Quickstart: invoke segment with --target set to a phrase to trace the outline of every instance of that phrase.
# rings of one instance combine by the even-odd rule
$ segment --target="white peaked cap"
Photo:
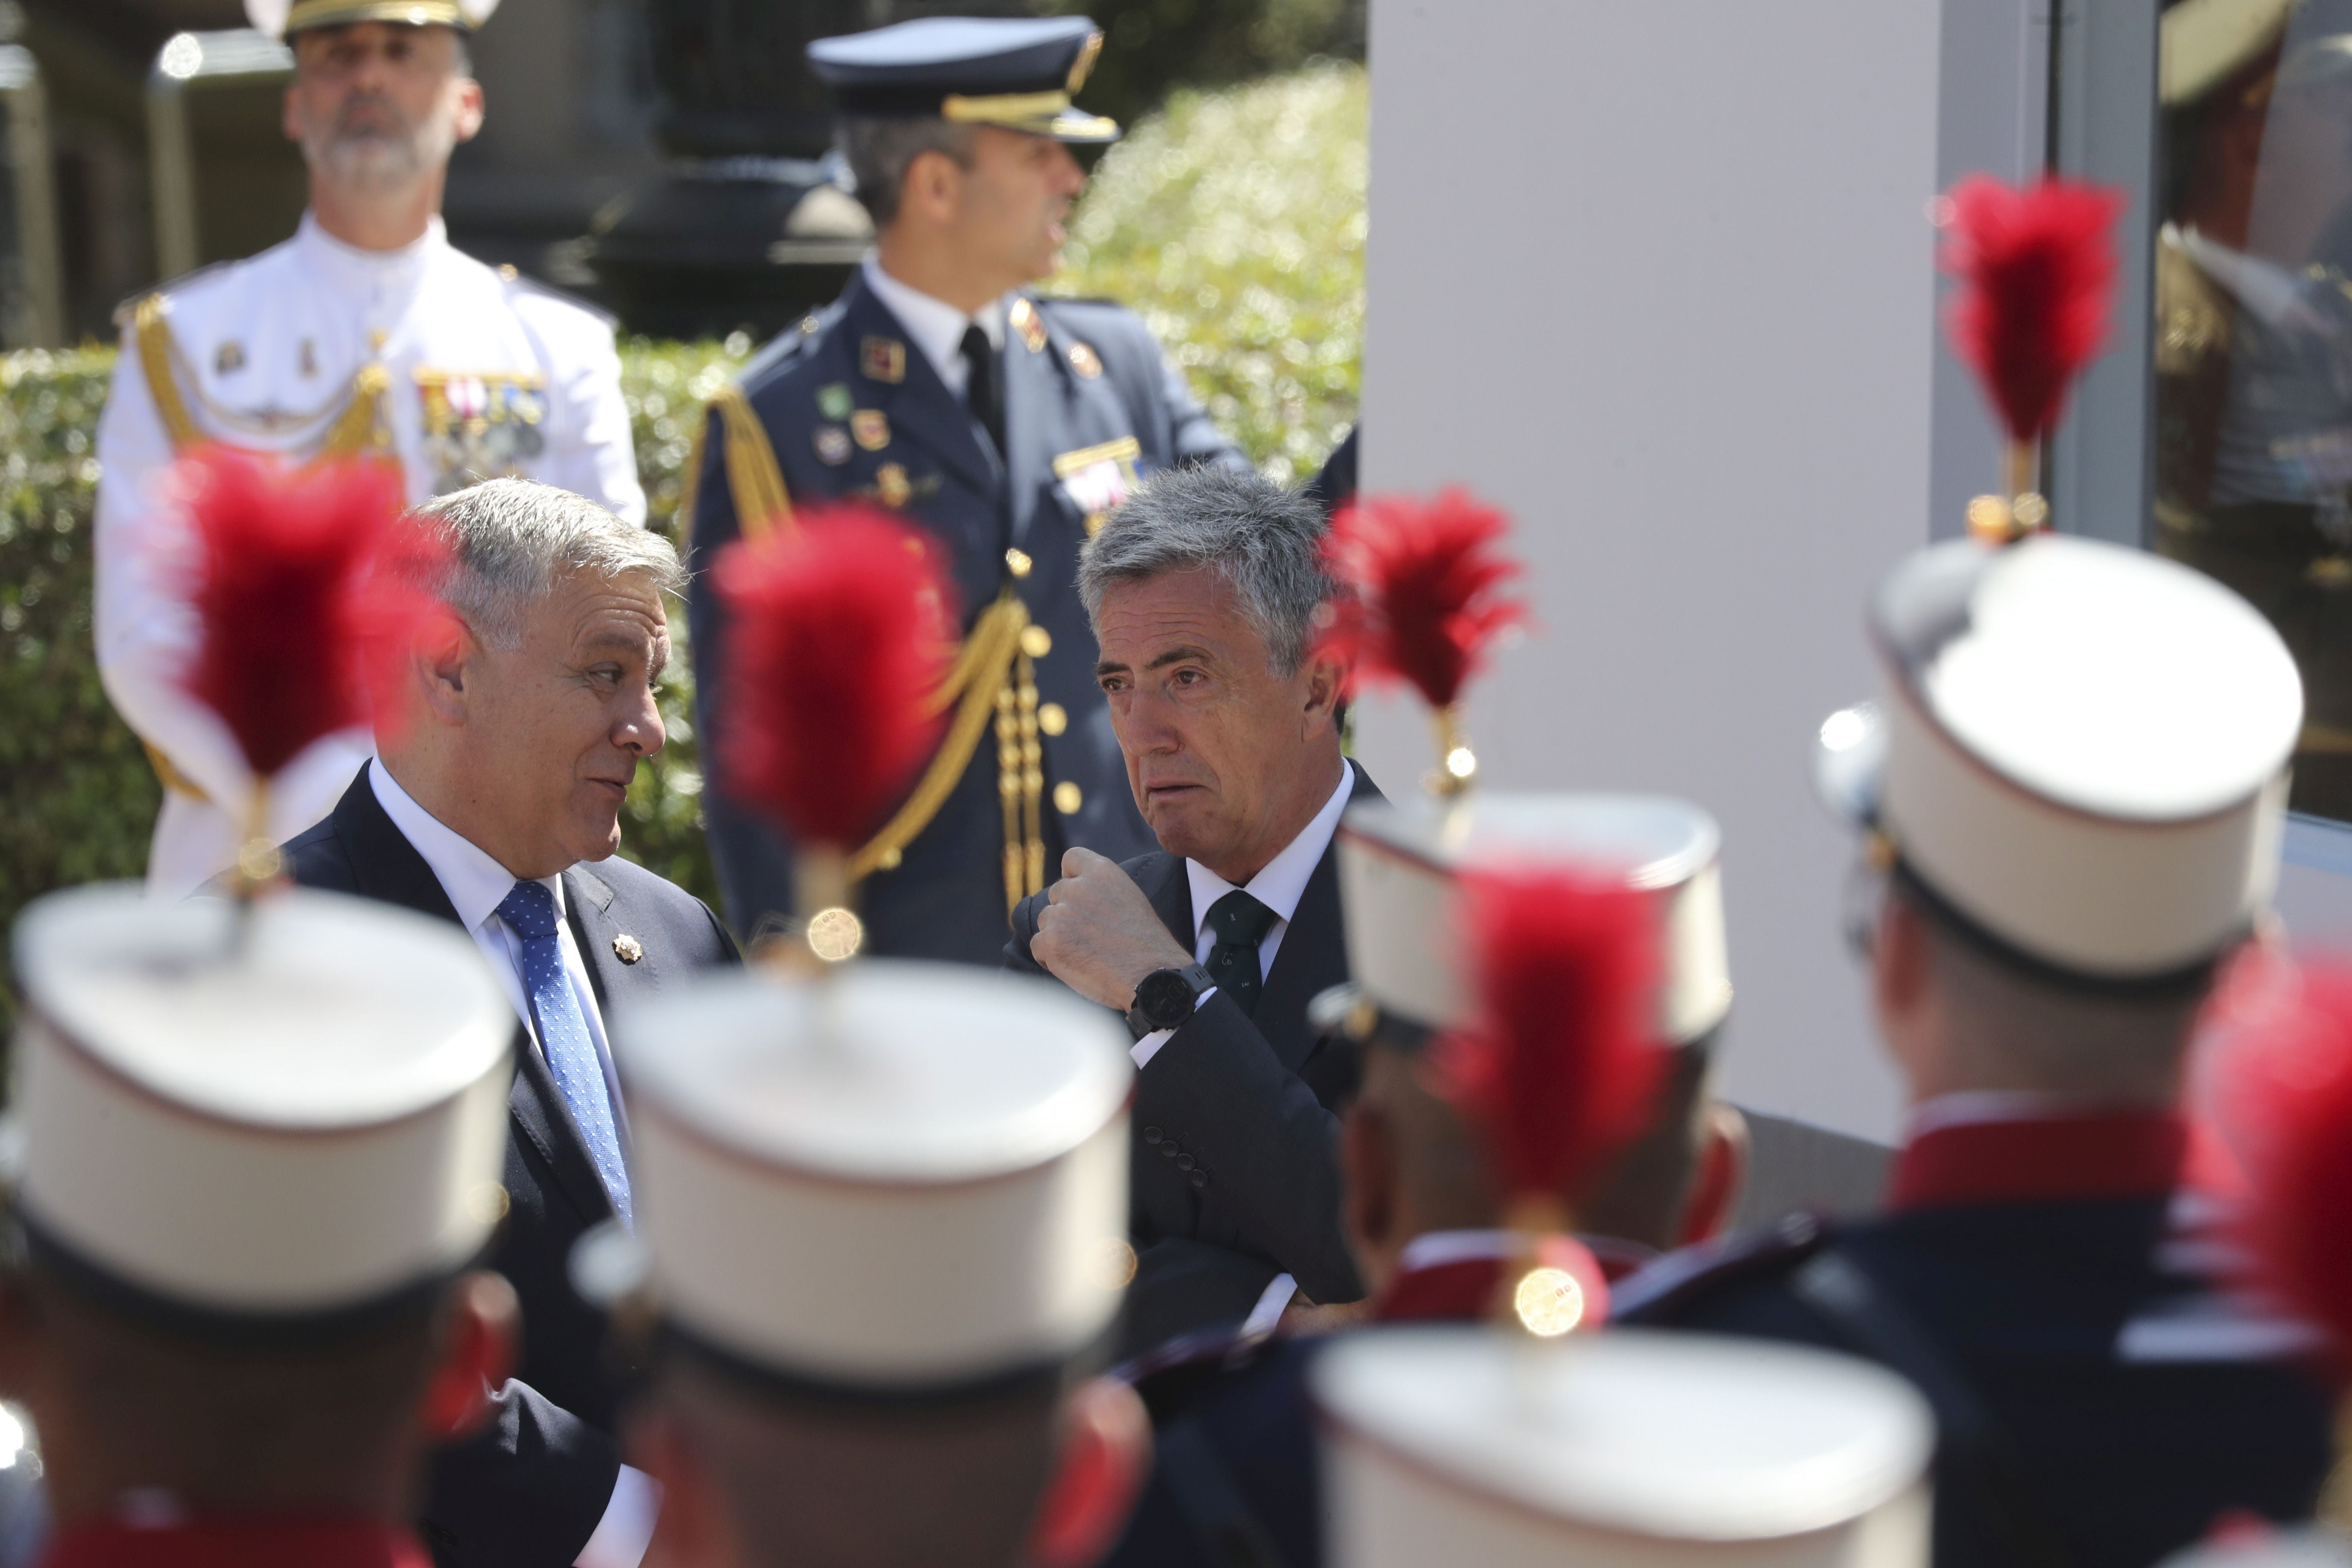
[[[314,27],[371,22],[420,26],[447,26],[468,31],[483,26],[496,10],[501,0],[243,0],[249,26],[274,39]]]
[[[1932,1418],[1921,1397],[1896,1375],[1857,1359],[1768,1342],[1622,1330],[1558,1344],[1514,1342],[1481,1326],[1370,1330],[1333,1342],[1308,1373],[1321,1423],[1333,1568],[1419,1568],[1440,1563],[1496,1568],[1669,1568],[1681,1564],[1751,1564],[1766,1568],[1924,1568],[1928,1553]]]
[[[1825,793],[1848,815],[1874,824],[1933,893],[2002,943],[2062,970],[2115,982],[2161,977],[2212,958],[2245,931],[2274,890],[2292,752],[2303,721],[2301,679],[2277,632],[2239,595],[2202,574],[2139,550],[2042,534],[2004,548],[1956,541],[1914,554],[1882,586],[1871,619],[1887,694],[1876,710],[1846,710],[1822,725],[1818,768]]]
[[[919,1393],[1055,1365],[1090,1347],[1113,1320],[1134,1260],[1126,1247],[1129,1104],[1134,1079],[1124,1033],[1108,1013],[1045,982],[943,964],[875,959],[805,982],[752,971],[701,980],[621,1012],[614,1036],[631,1113],[636,1221],[665,1321],[694,1341],[783,1377],[845,1388]]]
[[[299,889],[257,899],[241,938],[226,900],[152,901],[122,885],[68,890],[38,900],[16,922],[14,959],[26,1002],[14,1045],[15,1203],[33,1240],[146,1298],[203,1312],[268,1319],[335,1313],[429,1284],[473,1261],[501,1215],[514,1016],[470,942],[457,929],[384,904]]]
[[[1731,998],[1718,868],[1720,831],[1707,812],[1667,796],[1479,792],[1451,805],[1435,801],[1370,802],[1349,808],[1339,833],[1339,877],[1350,973],[1359,990],[1385,1011],[1434,1029],[1459,1028],[1474,1021],[1477,984],[1455,882],[1465,870],[1526,871],[1559,868],[1622,874],[1632,887],[1657,891],[1663,925],[1659,1026],[1662,1039],[1680,1045],[1697,1040],[1724,1019]]]

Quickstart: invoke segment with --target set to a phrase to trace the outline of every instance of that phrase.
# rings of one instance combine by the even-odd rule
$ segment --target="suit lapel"
[[[563,872],[567,911],[572,931],[609,1028],[612,1007],[660,985],[662,975],[656,953],[625,928],[613,909],[614,895],[612,887],[582,865]],[[639,954],[634,961],[624,961],[620,955],[625,945]]]
[[[1003,481],[1002,466],[986,449],[965,405],[948,390],[926,354],[908,338],[906,329],[865,284],[862,274],[852,278],[845,321],[854,338],[856,353],[856,399],[858,406],[882,408],[889,418],[893,440],[902,436],[916,442],[983,494],[996,495]],[[901,378],[897,384],[870,375],[866,345],[870,339],[898,343]],[[992,541],[978,541],[983,547],[992,547]]]
[[[1195,950],[1199,927],[1192,909],[1190,883],[1183,858],[1160,851],[1145,858],[1145,864],[1139,867],[1134,879],[1178,943],[1189,953]]]
[[[1005,385],[1004,416],[1011,537],[1015,542],[1027,539],[1037,503],[1048,482],[1048,467],[1062,421],[1056,417],[1061,392],[1059,374],[1050,349],[1029,347],[1029,335],[1009,320],[1002,356]],[[1041,343],[1045,341],[1041,316],[1024,296],[1020,300]]]
[[[1337,832],[1314,869],[1277,952],[1260,997],[1255,1021],[1287,1070],[1297,1072],[1315,1045],[1315,1034],[1307,1023],[1307,1008],[1318,994],[1349,978],[1337,871]],[[1353,781],[1349,804],[1384,798],[1352,759],[1349,763]]]
[[[405,907],[463,930],[462,922],[430,867],[380,805],[364,768],[332,813],[337,832],[350,846],[355,879],[362,896]],[[611,1214],[611,1203],[528,1030],[518,1023],[514,1039],[515,1074],[509,1096],[510,1117],[519,1134],[536,1148],[574,1205],[593,1221]]]

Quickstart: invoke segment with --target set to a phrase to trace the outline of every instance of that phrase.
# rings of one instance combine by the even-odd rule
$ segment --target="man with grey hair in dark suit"
[[[1336,1115],[1355,1078],[1342,1042],[1323,1040],[1307,1020],[1310,999],[1348,976],[1332,837],[1349,800],[1379,798],[1371,781],[1341,752],[1344,668],[1311,651],[1317,614],[1334,591],[1319,558],[1325,519],[1315,502],[1244,471],[1202,468],[1160,474],[1113,514],[1081,559],[1078,588],[1101,647],[1097,669],[1136,802],[1161,848],[1119,864],[1081,847],[1063,856],[1061,879],[1018,908],[1007,965],[1052,976],[1127,1018],[1138,1068],[1130,1226],[1139,1258],[1124,1336],[1131,1351],[1212,1324],[1275,1318],[1297,1294],[1318,1305],[1358,1300],[1362,1290],[1340,1229]]]
[[[613,1433],[622,1390],[607,1356],[605,1318],[573,1294],[567,1271],[571,1247],[587,1229],[633,1215],[625,1123],[605,1034],[608,1012],[704,967],[738,962],[733,941],[706,904],[652,873],[617,858],[620,807],[638,763],[666,740],[654,692],[670,651],[664,597],[682,578],[670,543],[576,495],[524,480],[495,479],[432,501],[420,511],[451,552],[431,585],[452,618],[403,671],[394,722],[379,725],[377,748],[327,818],[284,846],[285,868],[295,882],[402,905],[466,930],[516,1011],[516,1058],[503,1184],[509,1207],[491,1264],[517,1287],[526,1321],[525,1355],[487,1434],[436,1456],[422,1525],[442,1568],[636,1568],[652,1533],[659,1496],[649,1479],[622,1465]]]

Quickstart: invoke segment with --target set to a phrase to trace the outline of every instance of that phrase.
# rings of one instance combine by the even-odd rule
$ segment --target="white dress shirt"
[[[370,784],[379,804],[433,872],[535,1044],[541,1044],[522,978],[520,937],[496,911],[519,879],[485,851],[436,818],[412,798],[378,760],[368,766]],[[575,1568],[637,1568],[657,1521],[661,1493],[657,1483],[643,1472],[623,1465],[604,1513],[575,1562]],[[570,927],[561,874],[538,880],[553,894],[558,919],[557,936],[565,972],[581,1007],[611,1098],[616,1128],[625,1129],[617,1081],[597,999]]]
[[[985,304],[977,314],[968,314],[888,275],[871,252],[863,259],[863,275],[869,288],[899,322],[952,394],[965,399],[970,369],[961,346],[965,332],[974,322],[980,325],[996,352],[1003,352],[1008,307],[1004,297]]]
[[[293,237],[256,256],[190,275],[162,290],[174,353],[172,382],[199,437],[301,462],[314,454],[351,397],[355,376],[373,362],[389,376],[380,412],[412,504],[490,471],[511,471],[587,497],[633,522],[646,517],[613,330],[608,319],[456,250],[436,217],[415,243],[393,251],[365,251],[333,238],[307,213]],[[250,775],[226,726],[187,695],[178,680],[198,631],[184,585],[194,541],[163,479],[176,454],[141,362],[135,332],[127,325],[97,437],[94,635],[99,669],[112,705],[204,797],[168,790],[151,848],[147,883],[159,897],[181,897],[235,860]],[[268,837],[279,843],[324,816],[373,749],[364,729],[322,738],[271,783]]]
[[[1258,943],[1262,978],[1269,973],[1286,932],[1313,873],[1328,849],[1353,790],[1353,770],[1343,759],[1339,782],[1329,798],[1301,832],[1242,889],[1270,909],[1276,917]],[[1185,863],[1196,930],[1195,960],[1204,964],[1217,942],[1208,923],[1209,910],[1235,887],[1189,857]],[[1138,1069],[1148,1065],[1172,1036],[1173,1029],[1151,1032],[1130,1047]],[[1196,999],[1195,1006],[1215,993],[1213,986]]]

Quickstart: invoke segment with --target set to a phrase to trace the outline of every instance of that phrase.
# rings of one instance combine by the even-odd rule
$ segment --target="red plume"
[[[191,596],[200,625],[197,648],[182,679],[186,690],[222,717],[256,776],[266,779],[323,735],[369,721],[393,655],[405,647],[432,602],[409,573],[387,570],[397,554],[414,569],[425,544],[404,517],[400,474],[388,465],[362,460],[324,461],[297,468],[220,446],[207,446],[182,458],[173,473],[198,544]]]
[[[1951,306],[1947,326],[1958,352],[1978,373],[2014,441],[2035,442],[2056,420],[2073,381],[2104,344],[2116,263],[2108,234],[2125,202],[2119,192],[2049,177],[2022,191],[1980,174],[1963,180],[1949,192],[1946,238],[1939,265],[1963,283]]]
[[[2259,1281],[2297,1313],[2326,1331],[2341,1367],[2352,1372],[2352,963],[2335,960],[2301,963],[2292,996],[2268,1008],[2229,1049],[2224,1104],[2252,1187],[2242,1225]]]
[[[1447,1097],[1481,1129],[1507,1196],[1575,1201],[1583,1186],[1643,1129],[1669,1057],[1655,1038],[1654,986],[1659,964],[1655,896],[1591,873],[1553,870],[1475,873],[1463,878],[1468,940],[1476,957],[1481,1016],[1477,1027],[1441,1039],[1433,1061]]]
[[[1500,586],[1521,573],[1520,564],[1492,549],[1510,526],[1504,514],[1454,488],[1426,502],[1398,497],[1363,499],[1337,514],[1323,544],[1326,565],[1345,591],[1334,602],[1318,652],[1351,661],[1358,679],[1408,681],[1436,709],[1450,707],[1499,632],[1525,619],[1525,604],[1499,596]]]
[[[723,740],[723,780],[733,797],[772,815],[796,837],[847,848],[872,828],[936,742],[941,719],[929,706],[951,655],[950,587],[931,563],[922,535],[881,512],[855,505],[800,512],[797,526],[727,547],[714,567],[714,584],[730,619],[728,678],[736,716]]]

